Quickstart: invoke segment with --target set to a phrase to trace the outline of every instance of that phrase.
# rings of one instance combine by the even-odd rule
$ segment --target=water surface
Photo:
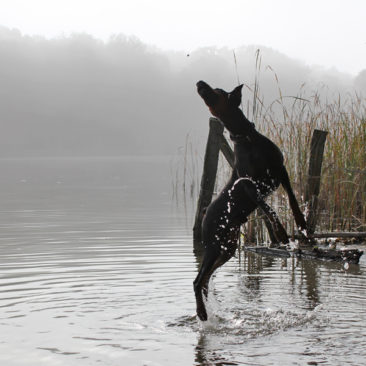
[[[0,364],[8,366],[19,365],[185,365],[364,365],[366,357],[366,263],[363,257],[359,266],[351,265],[347,268],[340,264],[287,260],[240,254],[224,266],[213,279],[208,304],[210,320],[203,324],[196,319],[192,283],[196,274],[199,260],[193,253],[191,229],[193,212],[182,204],[177,207],[171,196],[171,180],[168,158],[145,158],[18,159],[1,160],[0,217]]]

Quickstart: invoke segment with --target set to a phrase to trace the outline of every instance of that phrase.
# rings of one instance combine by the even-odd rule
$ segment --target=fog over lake
[[[175,154],[184,143],[187,134],[202,142],[207,134],[208,113],[195,91],[195,83],[201,79],[225,89],[232,89],[240,81],[249,86],[244,90],[243,101],[245,106],[253,99],[249,89],[254,85],[256,65],[256,50],[260,49],[261,64],[259,78],[260,91],[266,106],[279,96],[277,78],[283,94],[297,96],[301,87],[309,96],[317,89],[324,95],[337,96],[366,90],[366,70],[361,71],[356,77],[320,67],[306,65],[272,49],[254,45],[244,46],[235,50],[236,63],[232,49],[209,47],[195,50],[191,53],[161,51],[132,37],[117,35],[104,42],[86,34],[79,34],[51,39],[24,36],[17,30],[0,27],[0,122],[1,126],[0,147],[0,156],[101,156],[139,154]]]

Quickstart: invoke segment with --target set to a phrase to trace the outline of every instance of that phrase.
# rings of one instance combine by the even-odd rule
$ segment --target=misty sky
[[[144,42],[166,50],[180,50],[191,52],[200,47],[214,46],[234,48],[253,44],[273,48],[293,58],[299,59],[310,65],[319,65],[356,75],[366,66],[366,2],[362,0],[310,0],[306,1],[286,0],[226,0],[187,0],[183,1],[161,0],[34,0],[2,0],[0,4],[0,24],[9,28],[16,28],[27,34],[36,34],[52,37],[75,32],[86,32],[106,41],[113,34],[135,35]]]
[[[338,1],[308,1],[304,3],[296,1],[190,1],[178,2],[158,0],[152,1],[83,1],[1,0],[0,6],[0,156],[28,156],[91,155],[176,154],[184,145],[188,134],[196,147],[203,150],[207,135],[209,113],[196,92],[195,83],[202,79],[215,86],[230,90],[240,82],[244,82],[243,104],[249,112],[255,75],[256,55],[259,48],[261,57],[261,71],[257,73],[263,105],[269,107],[279,95],[279,84],[284,96],[311,95],[318,91],[327,98],[355,92],[366,94],[365,27],[366,2],[349,0],[346,8]]]

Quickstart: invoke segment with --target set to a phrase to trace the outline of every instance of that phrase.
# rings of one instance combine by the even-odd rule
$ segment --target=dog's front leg
[[[260,199],[258,201],[258,205],[263,211],[269,220],[272,225],[273,231],[274,236],[277,238],[278,242],[282,242],[284,244],[290,243],[289,242],[288,236],[286,231],[279,220],[279,219],[276,213],[264,200]]]
[[[275,247],[276,246],[279,244],[279,241],[275,235],[273,229],[271,222],[268,217],[266,213],[262,210],[261,210],[263,213],[263,219],[265,223],[267,229],[271,242],[271,246]]]
[[[289,200],[290,206],[292,210],[295,220],[296,224],[302,235],[306,236],[307,234],[306,229],[307,231],[307,227],[304,216],[301,211],[298,204],[297,200],[293,192],[292,188],[286,168],[283,165],[280,170],[280,173],[279,178],[282,185],[287,193]]]
[[[256,185],[255,182],[248,178],[239,178],[234,185],[245,193],[245,196],[251,200],[256,206],[261,208],[264,213],[267,217],[269,222],[269,226],[272,226],[273,231],[269,231],[271,232],[275,238],[277,243],[280,242],[287,244],[289,241],[288,236],[278,217],[276,213],[264,200],[264,199]]]

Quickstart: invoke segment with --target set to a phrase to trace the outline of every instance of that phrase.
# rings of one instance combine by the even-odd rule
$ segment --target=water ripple
[[[21,225],[2,224],[0,263],[0,322],[3,334],[0,338],[0,362],[9,366],[19,365],[30,359],[36,365],[114,365],[118,363],[141,366],[141,360],[159,365],[169,364],[184,365],[250,365],[278,364],[289,365],[295,360],[300,364],[346,364],[352,359],[354,365],[361,365],[366,355],[366,286],[365,265],[351,266],[347,269],[337,264],[263,258],[255,255],[234,258],[216,273],[211,282],[208,302],[209,322],[201,323],[196,316],[192,282],[197,272],[199,259],[194,257],[190,232],[184,229],[168,229],[154,226],[150,236],[146,231],[117,229],[119,223],[109,224],[109,231],[97,220],[90,220],[90,233],[84,220],[82,230],[73,229],[73,220],[67,220],[56,225],[30,224],[22,228],[20,236],[15,233]],[[26,356],[17,363],[19,344]],[[36,212],[26,214],[36,217]]]

